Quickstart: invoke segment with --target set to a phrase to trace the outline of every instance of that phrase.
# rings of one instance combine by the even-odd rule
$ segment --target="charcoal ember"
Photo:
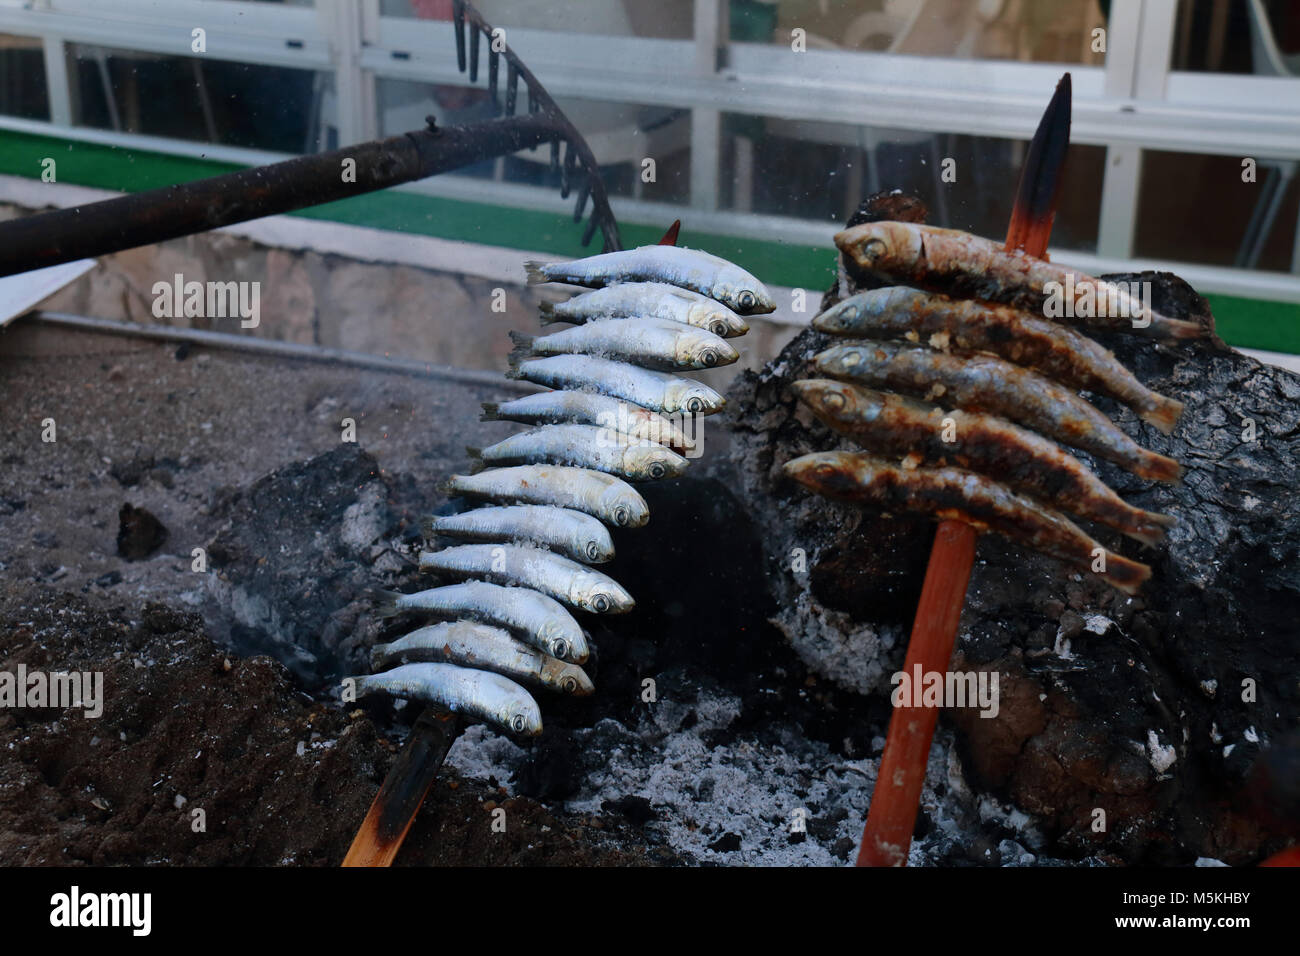
[[[411,517],[396,513],[389,503],[396,498],[391,478],[381,473],[375,458],[350,443],[335,450],[279,469],[240,489],[222,489],[215,497],[211,512],[225,523],[207,545],[210,573],[203,577],[213,611],[212,626],[216,636],[242,655],[265,653],[281,661],[307,689],[321,690],[344,674],[368,672],[367,651],[377,626],[367,594],[377,584],[373,563],[391,552],[387,543],[399,536]]]
[[[152,513],[143,508],[138,508],[128,503],[124,503],[119,512],[119,528],[117,538],[117,553],[125,559],[134,561],[146,558],[159,548],[168,538],[168,530]]]
[[[1173,436],[1164,436],[1118,404],[1096,396],[1096,404],[1141,444],[1184,463],[1186,479],[1177,487],[1147,483],[1110,464],[1078,455],[1124,498],[1139,507],[1176,516],[1166,549],[1148,550],[1107,529],[1084,525],[1106,548],[1152,565],[1153,577],[1131,599],[1089,575],[994,536],[981,537],[961,622],[955,667],[1000,672],[1000,711],[990,720],[969,709],[947,713],[971,786],[1012,802],[1035,818],[1053,856],[1080,858],[1090,854],[1143,863],[1189,863],[1201,855],[1244,864],[1285,845],[1281,827],[1244,794],[1253,767],[1293,725],[1300,698],[1296,610],[1300,605],[1300,404],[1300,377],[1229,349],[1214,336],[1188,346],[1168,347],[1149,338],[1109,334],[1097,337],[1148,386],[1187,405]],[[900,669],[933,535],[933,523],[859,510],[811,495],[781,474],[782,463],[812,451],[854,447],[799,407],[788,385],[810,374],[811,360],[830,338],[806,329],[766,369],[743,376],[727,396],[733,433],[730,462],[763,542],[767,587],[777,609],[770,619],[812,671],[873,701],[888,695],[890,675]],[[1166,272],[1105,277],[1151,283],[1153,308],[1171,317],[1213,324],[1208,304],[1184,282]],[[843,272],[831,298],[858,290]],[[1093,827],[1105,810],[1105,831]]]

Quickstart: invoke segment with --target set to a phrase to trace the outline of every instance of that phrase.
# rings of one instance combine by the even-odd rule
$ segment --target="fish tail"
[[[384,619],[393,617],[401,613],[400,600],[404,595],[400,592],[384,589],[375,589],[370,592],[371,600],[374,606],[374,612],[377,617]]]
[[[1170,434],[1183,411],[1184,407],[1182,402],[1163,396],[1155,396],[1151,406],[1139,412],[1139,416],[1145,421],[1158,429],[1164,434]]]
[[[1102,574],[1103,579],[1113,586],[1127,594],[1136,594],[1140,587],[1151,575],[1151,568],[1147,565],[1112,553],[1106,552],[1106,569]]]
[[[509,366],[509,370],[505,374],[507,378],[521,379],[524,377],[519,372],[519,367],[521,362],[524,357],[518,354],[517,350],[512,350],[507,357],[507,362]]]
[[[470,446],[466,446],[466,452],[471,460],[470,474],[476,474],[484,470],[486,465],[483,459],[483,453],[481,448]]]
[[[526,334],[511,330],[509,335],[514,347],[508,359],[512,367],[516,367],[520,361],[531,356],[534,337]]]
[[[437,523],[438,519],[433,516],[426,516],[420,520],[420,529],[421,533],[426,539],[437,537],[439,534]]]
[[[1204,336],[1205,331],[1199,323],[1184,320],[1170,319],[1165,319],[1158,324],[1158,332],[1168,339],[1183,340],[1200,338]]]
[[[453,482],[454,475],[438,482],[435,486],[435,490],[441,495],[452,497],[455,493]]]
[[[547,283],[551,281],[550,277],[546,274],[545,269],[546,264],[536,260],[525,260],[524,265],[527,278],[526,285],[534,285]]]
[[[1141,453],[1141,463],[1136,473],[1142,478],[1176,484],[1181,483],[1183,468],[1177,461],[1169,457],[1143,449]]]
[[[370,664],[372,670],[379,670],[386,666],[391,644],[378,644],[371,647]]]
[[[541,302],[539,305],[539,316],[540,324],[544,326],[552,324],[560,320],[556,316],[556,310],[555,303],[549,302]]]
[[[1134,520],[1125,530],[1127,536],[1149,547],[1158,547],[1166,542],[1166,529],[1177,525],[1177,520],[1172,516],[1134,509]]]
[[[480,421],[495,421],[499,420],[499,403],[491,402],[481,402],[482,412],[480,417]]]

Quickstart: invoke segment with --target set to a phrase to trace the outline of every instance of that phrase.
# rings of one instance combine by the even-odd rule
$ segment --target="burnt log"
[[[980,539],[952,668],[999,673],[1001,704],[996,718],[981,718],[973,707],[944,713],[971,784],[1032,814],[1060,858],[1096,856],[1134,863],[1189,863],[1202,856],[1246,864],[1282,847],[1295,826],[1295,800],[1294,759],[1277,756],[1300,711],[1300,377],[1231,350],[1214,336],[1190,346],[1170,347],[1143,337],[1098,336],[1148,387],[1186,403],[1175,433],[1166,437],[1114,401],[1088,396],[1141,445],[1182,461],[1187,475],[1178,487],[1146,483],[1101,460],[1078,456],[1130,503],[1178,518],[1165,549],[1148,550],[1105,528],[1084,525],[1108,549],[1151,565],[1154,575],[1137,596],[1127,597],[1099,580],[990,534]],[[855,447],[814,419],[796,400],[789,383],[811,375],[811,358],[832,339],[807,329],[760,373],[746,373],[729,394],[733,468],[764,543],[768,588],[777,609],[770,619],[811,670],[874,701],[886,699],[902,662],[934,531],[932,521],[883,515],[817,498],[781,474],[782,463],[812,451]],[[1144,273],[1106,279],[1151,282],[1151,305],[1162,314],[1214,325],[1207,302],[1174,274]],[[868,286],[843,265],[828,302]]]

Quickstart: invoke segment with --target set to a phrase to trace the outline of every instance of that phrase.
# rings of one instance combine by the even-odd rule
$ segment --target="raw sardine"
[[[612,526],[632,528],[644,526],[649,521],[649,509],[643,497],[629,484],[614,476],[581,468],[543,465],[531,465],[488,470],[474,475],[453,475],[438,487],[443,493],[506,503],[549,505],[576,510],[593,516]]]
[[[538,548],[496,544],[458,545],[435,552],[422,552],[419,558],[419,568],[454,577],[479,577],[493,582],[529,588],[567,604],[596,614],[623,613],[631,610],[635,603],[626,590],[609,576],[563,557]]]
[[[606,526],[590,515],[570,509],[536,505],[518,505],[480,508],[457,514],[429,517],[422,528],[427,537],[439,535],[477,542],[507,542],[528,541],[586,563],[605,563],[614,557],[614,546]]]
[[[512,358],[513,367],[506,377],[562,389],[585,389],[625,400],[660,413],[674,413],[709,414],[720,410],[725,404],[723,397],[711,388],[699,382],[598,357],[581,355],[564,355],[519,361]]]
[[[598,426],[565,424],[561,425],[545,425],[516,434],[483,449],[468,448],[469,455],[489,466],[547,463],[591,469],[638,481],[677,477],[684,473],[688,464],[688,460],[661,445]]]
[[[719,301],[741,315],[769,313],[775,310],[775,303],[757,278],[734,264],[705,252],[674,246],[653,245],[597,255],[567,262],[547,263],[525,261],[528,284],[559,282],[582,286],[600,287],[629,282],[660,282],[691,290]]]
[[[502,629],[469,621],[453,621],[422,627],[391,643],[375,645],[371,650],[371,671],[379,671],[392,666],[411,663],[444,662],[495,672],[510,678],[532,682],[563,693],[584,696],[593,693],[594,687],[583,668],[562,661],[522,643]]]
[[[418,663],[403,665],[382,673],[351,678],[355,683],[358,696],[380,693],[416,700],[485,721],[520,735],[535,736],[542,731],[541,710],[526,690],[507,678],[495,673],[444,663]]]
[[[529,424],[590,424],[622,432],[632,437],[646,439],[677,450],[685,450],[693,444],[680,427],[668,417],[634,404],[593,392],[556,390],[538,393],[502,403],[483,403],[482,421],[506,420]]]
[[[643,283],[623,283],[579,294],[563,302],[555,303],[542,302],[540,306],[541,324],[548,325],[557,322],[582,323],[605,318],[652,317],[681,323],[708,330],[722,337],[742,336],[750,329],[744,319],[722,304],[700,293],[664,283],[647,282]]]
[[[649,318],[626,318],[599,320],[547,335],[536,337],[510,331],[517,359],[567,354],[593,355],[664,371],[706,369],[735,363],[740,354],[722,338],[708,331],[666,320]]]

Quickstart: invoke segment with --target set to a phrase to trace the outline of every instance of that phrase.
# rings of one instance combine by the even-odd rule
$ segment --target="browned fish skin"
[[[1097,278],[1018,252],[1007,252],[1001,243],[959,231],[902,222],[865,223],[835,235],[836,245],[862,268],[884,279],[950,295],[957,299],[980,299],[1011,304],[1041,315],[1048,297],[1046,287],[1049,282],[1066,286],[1068,274],[1076,291],[1089,287],[1104,300],[1116,287]],[[1126,293],[1120,298],[1142,308],[1140,314],[1151,321],[1145,328],[1134,326],[1129,316],[1090,316],[1070,320],[1119,332],[1133,332],[1177,339],[1202,337],[1205,331],[1196,323],[1168,318],[1139,303],[1133,303]]]
[[[995,416],[944,409],[891,393],[884,393],[845,383],[819,379],[794,382],[791,388],[822,422],[876,454],[901,457],[916,454],[928,465],[953,465],[991,477],[1056,508],[1110,526],[1149,546],[1164,542],[1166,528],[1176,523],[1172,517],[1145,511],[1127,504],[1079,461],[1048,440]],[[944,432],[951,427],[954,441],[944,441]]]
[[[834,347],[818,354],[814,362],[819,373],[859,384],[895,389],[945,401],[965,410],[983,411],[1008,418],[1040,433],[1113,462],[1146,479],[1173,482],[1180,480],[1181,466],[1172,459],[1141,448],[1095,408],[1076,395],[1040,375],[1000,359],[979,355],[960,357],[927,349],[885,342],[874,342]]]
[[[874,338],[907,338],[946,351],[949,346],[965,352],[987,352],[1036,370],[1065,385],[1110,396],[1128,405],[1144,419],[1168,435],[1183,410],[1183,404],[1147,389],[1109,350],[1073,329],[1010,306],[954,299],[901,286],[863,292],[843,301],[814,319],[813,326],[826,333]]]
[[[982,531],[992,531],[1090,572],[1094,549],[1103,548],[1067,518],[983,476],[951,467],[908,469],[871,456],[840,452],[821,452],[800,457],[784,464],[784,472],[816,493],[853,504],[878,506],[890,512],[925,514],[938,519],[961,520]],[[1149,566],[1106,551],[1104,571],[1097,574],[1124,593],[1134,594],[1151,573]]]

